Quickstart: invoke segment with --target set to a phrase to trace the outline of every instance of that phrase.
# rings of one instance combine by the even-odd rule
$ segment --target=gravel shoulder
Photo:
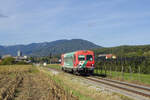
[[[101,85],[85,79],[78,76],[73,75],[52,69],[48,68],[41,68],[47,73],[49,73],[54,77],[58,79],[62,82],[64,86],[66,86],[72,90],[73,94],[77,94],[76,93],[77,92],[82,95],[78,95],[80,96],[86,96],[84,97],[79,97],[79,99],[84,100],[88,100],[86,99],[91,100],[132,100],[133,98],[132,99],[129,97],[122,95],[118,92],[117,92],[112,89],[101,84]],[[75,93],[73,92],[75,91]]]

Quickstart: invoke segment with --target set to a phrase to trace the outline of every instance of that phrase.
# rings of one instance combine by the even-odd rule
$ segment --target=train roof
[[[72,56],[76,53],[88,52],[92,52],[94,51],[86,50],[80,50],[76,51],[68,53],[63,54],[61,55],[68,56]]]

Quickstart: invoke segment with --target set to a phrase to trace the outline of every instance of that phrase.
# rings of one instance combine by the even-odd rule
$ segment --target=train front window
[[[87,61],[93,61],[93,56],[91,55],[87,55],[86,58]]]
[[[85,60],[85,56],[83,55],[79,55],[78,58],[79,61],[84,61]]]

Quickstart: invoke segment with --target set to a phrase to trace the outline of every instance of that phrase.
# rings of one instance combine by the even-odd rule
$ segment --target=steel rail
[[[150,91],[150,87],[143,86],[131,83],[124,82],[110,79],[106,78],[94,77],[95,78],[107,81],[112,82],[119,84],[120,84],[132,87],[139,89],[146,90],[146,91]]]
[[[109,81],[107,82],[104,82],[108,80],[103,81],[100,79],[95,79],[92,77],[84,77],[84,78],[95,82],[102,83],[102,84],[111,86],[117,88],[128,91],[129,92],[130,92],[140,95],[147,97],[150,97],[150,94],[144,93],[140,91],[135,90],[130,88],[127,88],[119,86],[120,85],[119,82],[117,84],[119,85],[112,84],[112,82]],[[111,83],[107,83],[109,82],[110,82]],[[133,88],[135,88],[134,86]],[[131,86],[130,85],[130,87],[131,87]]]

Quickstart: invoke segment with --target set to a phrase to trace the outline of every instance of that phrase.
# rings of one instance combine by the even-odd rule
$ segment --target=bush
[[[15,63],[15,59],[11,57],[6,57],[8,58],[3,59],[1,63],[0,64],[3,65],[11,65]]]
[[[15,64],[20,65],[26,65],[29,64],[24,61],[20,61]]]

